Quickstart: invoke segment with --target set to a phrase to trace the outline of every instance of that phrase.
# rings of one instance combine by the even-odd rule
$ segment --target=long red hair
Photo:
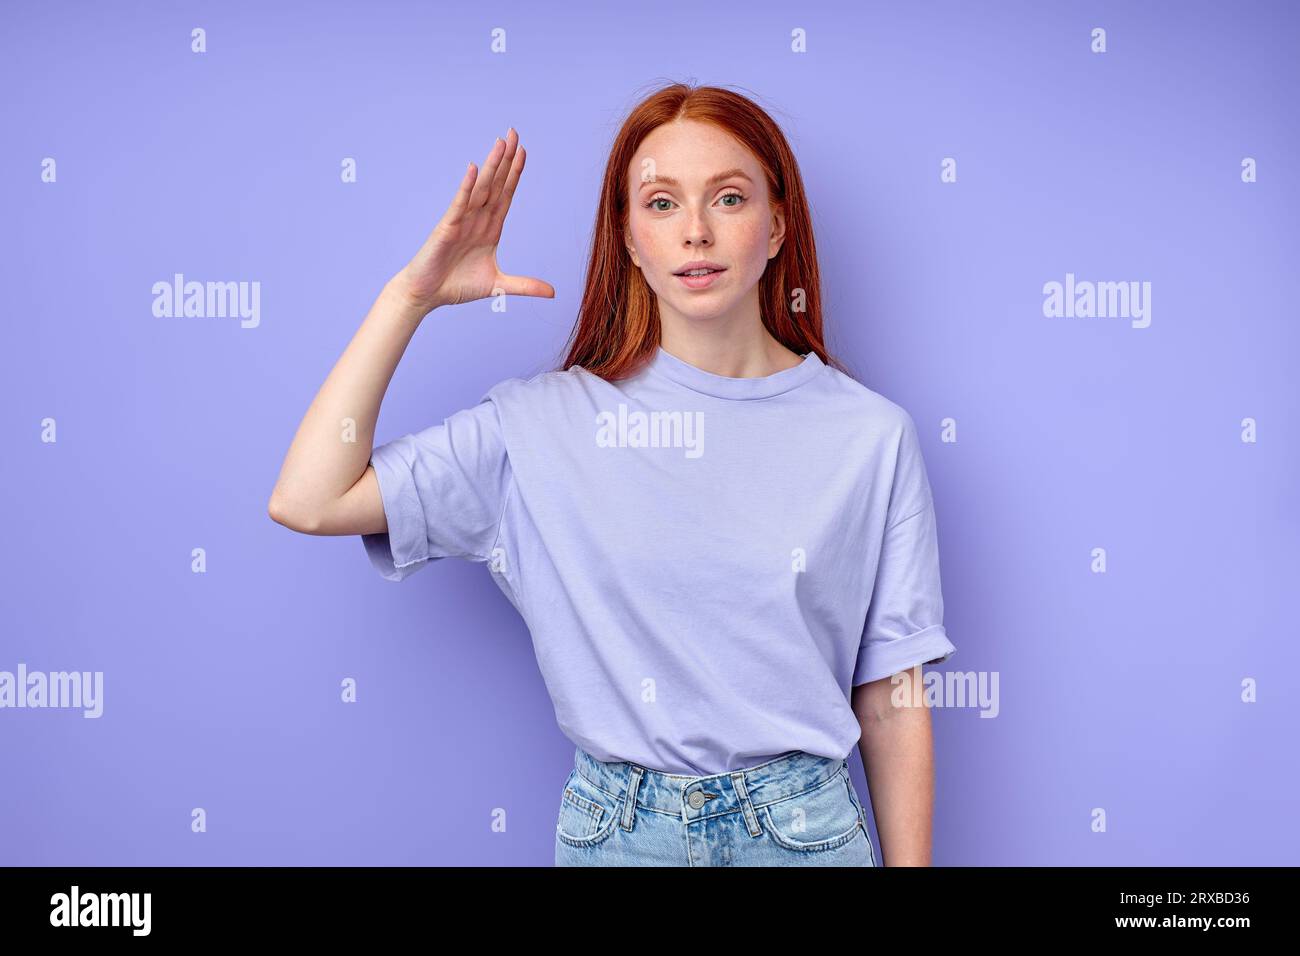
[[[783,208],[787,230],[779,253],[768,262],[759,284],[761,318],[771,336],[798,354],[813,352],[825,363],[844,371],[844,366],[827,352],[823,340],[819,271],[810,212],[796,159],[781,129],[763,109],[744,95],[722,88],[673,83],[652,93],[632,109],[615,138],[605,170],[581,305],[561,370],[576,364],[609,381],[635,375],[653,356],[661,337],[655,294],[629,256],[623,240],[628,220],[629,166],[642,141],[657,127],[681,118],[710,123],[730,133],[756,157],[766,177],[771,206]]]

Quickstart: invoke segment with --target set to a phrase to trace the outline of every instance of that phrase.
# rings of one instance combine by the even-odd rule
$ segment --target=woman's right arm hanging
[[[379,534],[388,530],[377,479],[369,463],[379,408],[397,365],[423,317],[439,306],[468,302],[503,292],[507,294],[554,297],[554,288],[540,279],[502,274],[494,257],[504,220],[525,162],[525,153],[513,128],[505,140],[497,139],[481,170],[471,163],[450,206],[412,261],[389,280],[307,410],[288,451],[267,508],[271,519],[298,532],[325,535]]]

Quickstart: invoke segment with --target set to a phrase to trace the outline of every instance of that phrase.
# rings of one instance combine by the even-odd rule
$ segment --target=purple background
[[[499,254],[504,270],[550,280],[555,300],[511,298],[504,316],[481,302],[436,312],[418,332],[387,393],[377,442],[436,423],[502,379],[555,367],[576,312],[604,156],[627,108],[662,80],[691,79],[750,91],[788,131],[814,204],[831,350],[918,421],[938,509],[948,632],[958,650],[945,669],[999,673],[1000,716],[984,720],[975,708],[936,710],[935,864],[1296,864],[1300,842],[1295,816],[1297,632],[1287,597],[1298,579],[1296,321],[1297,10],[1285,3],[927,3],[700,6],[590,3],[581,15],[520,4],[6,3],[0,37],[4,286],[10,297],[2,388],[6,527],[0,669],[104,671],[104,717],[88,721],[76,710],[0,710],[0,864],[552,864],[554,820],[574,747],[558,731],[524,625],[481,566],[446,560],[395,586],[370,569],[359,539],[301,536],[271,522],[265,505],[298,421],[386,279],[405,263],[444,209],[461,174],[513,123],[530,155]],[[1152,320],[1044,318],[1042,285],[1069,272],[1082,279],[1151,281]],[[262,321],[153,317],[151,285],[178,272],[198,281],[260,281]],[[1107,28],[1109,53],[1090,53],[1092,27]],[[359,702],[339,702],[342,678],[359,681]],[[1090,572],[1091,548],[1107,548],[1108,573]],[[940,183],[939,163],[956,157],[959,182]],[[1258,160],[1259,182],[1241,183],[1242,157]],[[58,419],[57,444],[38,440],[44,417]],[[207,29],[208,52],[190,53],[192,27]],[[39,181],[44,156],[58,160],[57,184]],[[1239,441],[1245,416],[1258,420],[1258,444]],[[357,159],[359,182],[340,182],[342,158]],[[793,28],[808,31],[808,53],[789,52]],[[208,832],[191,833],[191,808],[206,808]],[[959,442],[939,441],[944,417],[957,419]],[[1258,681],[1258,703],[1240,701],[1242,678]],[[193,547],[207,549],[207,573],[190,572]],[[494,27],[507,30],[507,54],[488,49]],[[1106,809],[1107,833],[1090,831],[1091,808]],[[507,833],[490,830],[495,807],[507,810]],[[867,797],[856,748],[853,779]]]

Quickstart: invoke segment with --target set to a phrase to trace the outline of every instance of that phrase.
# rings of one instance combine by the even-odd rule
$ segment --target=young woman
[[[891,865],[929,865],[933,781],[931,728],[922,693],[896,694],[895,674],[919,683],[922,666],[955,653],[943,627],[935,514],[914,422],[902,408],[854,380],[825,350],[813,229],[797,163],[779,127],[751,100],[725,89],[674,84],[651,95],[632,110],[617,137],[606,169],[581,311],[562,368],[495,385],[479,403],[419,432],[371,448],[378,410],[395,367],[422,319],[436,308],[499,294],[554,297],[548,282],[501,272],[494,253],[526,158],[514,129],[494,143],[480,172],[471,163],[447,211],[413,259],[391,279],[311,404],[290,447],[268,509],[274,521],[309,534],[360,534],[371,563],[387,578],[398,582],[429,562],[454,555],[485,564],[527,623],[560,727],[576,745],[575,765],[563,787],[556,829],[557,865],[877,865],[864,814],[845,759],[856,742],[864,762],[884,858]],[[338,440],[343,419],[356,422],[357,442]]]

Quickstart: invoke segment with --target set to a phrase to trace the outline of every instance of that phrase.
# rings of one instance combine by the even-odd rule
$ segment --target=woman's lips
[[[702,289],[707,288],[715,282],[727,270],[723,269],[708,274],[699,276],[681,275],[675,276],[689,288],[694,289]]]

